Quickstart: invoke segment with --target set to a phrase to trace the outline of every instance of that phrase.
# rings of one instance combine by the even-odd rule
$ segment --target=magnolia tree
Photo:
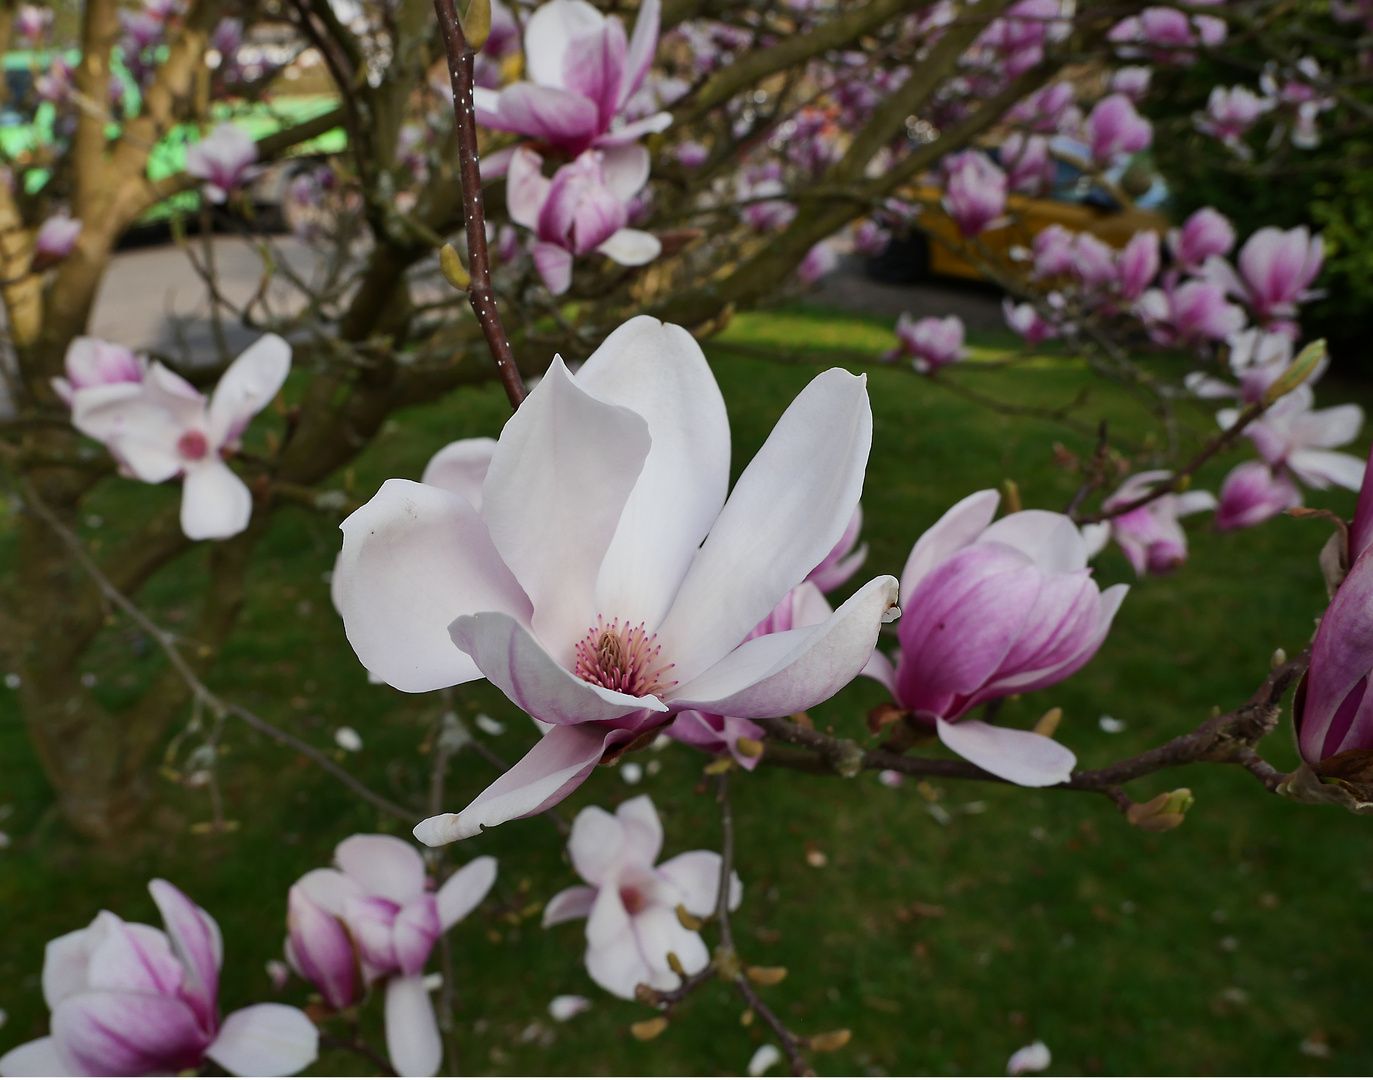
[[[793,1072],[849,1035],[793,1033],[761,996],[782,971],[749,965],[735,951],[729,916],[745,894],[734,865],[729,789],[760,764],[802,771],[817,788],[869,770],[1105,795],[1140,829],[1175,828],[1192,802],[1186,788],[1134,802],[1121,785],[1177,765],[1206,761],[1248,769],[1266,795],[1370,809],[1373,490],[1362,490],[1354,522],[1339,521],[1319,557],[1331,595],[1311,646],[1276,658],[1254,695],[1153,750],[1099,769],[1080,769],[1051,712],[1029,731],[995,723],[999,700],[1056,684],[1092,661],[1129,591],[1095,583],[1089,561],[1115,542],[1141,577],[1178,571],[1188,558],[1183,516],[1206,513],[1224,531],[1301,510],[1306,488],[1363,487],[1364,461],[1337,449],[1360,435],[1357,405],[1314,406],[1325,346],[1302,340],[1301,306],[1316,295],[1323,241],[1302,228],[1241,235],[1212,208],[1167,226],[1134,206],[1150,190],[1153,123],[1140,111],[1156,71],[1231,57],[1250,83],[1216,88],[1204,113],[1171,119],[1218,153],[1261,164],[1367,127],[1367,53],[1327,24],[1368,20],[1362,7],[1297,14],[1278,4],[1109,5],[1048,0],[877,0],[716,5],[704,0],[643,0],[631,14],[606,14],[584,0],[346,3],[86,0],[71,42],[46,8],[5,8],[0,37],[36,51],[28,105],[41,104],[34,146],[10,158],[0,194],[0,283],[9,329],[0,453],[19,531],[0,619],[0,655],[67,824],[96,841],[125,833],[156,796],[150,770],[177,722],[192,717],[173,747],[213,773],[226,721],[267,731],[313,759],[432,848],[554,808],[596,768],[665,738],[705,752],[721,810],[722,848],[660,859],[664,829],[648,796],[578,813],[567,846],[579,879],[545,906],[544,923],[586,919],[586,969],[600,987],[650,1008],[634,1035],[657,1037],[678,1003],[712,978],[725,980],[768,1027]],[[851,252],[877,254],[917,232],[1004,287],[1006,321],[1031,354],[1047,342],[1148,404],[1159,431],[1148,447],[1115,445],[1108,416],[1045,414],[1097,437],[1068,507],[1023,508],[1015,490],[965,492],[910,542],[906,565],[847,588],[865,561],[860,500],[873,437],[865,377],[835,367],[800,392],[731,489],[726,405],[699,344],[737,311],[797,292]],[[346,1041],[382,1070],[433,1075],[444,1056],[424,969],[433,949],[493,885],[494,859],[453,862],[391,836],[351,836],[282,898],[288,967],[319,990],[313,1015],[266,1003],[220,1017],[216,988],[224,949],[215,920],[165,881],[151,884],[167,933],[110,915],[49,944],[43,976],[52,1034],[0,1057],[2,1072],[145,1073],[218,1065],[237,1072],[294,1072],[315,1058],[318,1024],[382,999],[386,1053]],[[535,721],[543,735],[484,791],[444,794],[445,757],[471,737],[452,714],[435,754],[435,801],[399,806],[204,681],[234,630],[263,531],[285,504],[342,520],[332,593],[350,645],[373,679],[418,695],[485,678]],[[169,200],[190,198],[205,246],[174,229],[220,320],[232,316],[261,335],[240,355],[147,356],[86,335],[93,302],[120,238]],[[499,437],[439,446],[424,473],[360,492],[340,478],[395,410],[497,380],[513,410]],[[112,713],[80,678],[113,608],[153,638],[169,663],[136,700]],[[1094,232],[1026,225],[1028,200],[1051,193],[1064,169],[1140,227],[1112,244]],[[901,317],[885,362],[938,382],[968,355],[960,319]],[[137,595],[202,543],[207,567],[192,624],[175,636],[143,613]],[[282,92],[274,63],[326,69],[331,103],[254,140],[245,124]],[[860,676],[888,690],[863,742],[815,730],[805,713]],[[212,225],[248,234],[263,260],[263,288],[237,306],[216,287]],[[253,195],[274,179],[284,219],[325,270],[311,279],[293,270]],[[88,498],[119,489],[116,542],[97,548],[78,529]],[[1289,696],[1303,764],[1289,775],[1262,757]],[[1215,433],[1190,438],[1176,413],[1185,398],[1217,401]],[[1225,453],[1237,462],[1215,495],[1192,487],[1198,468]],[[291,45],[271,62],[251,43],[268,29]],[[1039,1043],[1015,1055],[1012,1072],[1047,1066]],[[176,140],[190,141],[172,171],[150,168]],[[139,486],[180,483],[179,507]],[[314,140],[338,129],[346,136],[327,157]],[[586,1001],[557,998],[554,1015],[572,1016]]]

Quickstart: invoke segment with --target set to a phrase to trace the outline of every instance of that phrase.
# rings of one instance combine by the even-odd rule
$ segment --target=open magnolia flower
[[[290,1075],[309,1065],[317,1056],[318,1033],[308,1017],[295,1007],[273,1003],[255,1004],[220,1018],[217,993],[224,948],[217,922],[167,881],[154,880],[148,885],[167,932],[102,911],[88,927],[47,942],[42,979],[43,994],[51,1011],[50,1036],[22,1044],[0,1058],[0,1076],[130,1076],[195,1074],[207,1059],[236,1075]]]
[[[424,982],[423,967],[439,937],[479,905],[495,882],[496,859],[481,855],[451,875],[436,892],[428,889],[423,860],[411,844],[392,836],[359,834],[342,841],[334,850],[337,867],[312,870],[290,888],[286,956],[292,967],[319,989],[327,1007],[336,1011],[362,1001],[368,984],[386,982],[385,1024],[388,1055],[395,1070],[402,1076],[434,1076],[442,1063],[442,1044],[434,1009]]]
[[[192,540],[228,538],[246,529],[252,513],[252,493],[224,461],[223,452],[234,448],[251,419],[274,398],[289,373],[291,350],[286,340],[269,333],[252,345],[228,367],[209,400],[184,379],[155,361],[140,382],[114,381],[74,391],[71,422],[81,432],[106,444],[127,474],[148,483],[161,483],[179,475],[184,478],[180,525]]]
[[[718,853],[701,850],[685,852],[655,867],[663,842],[662,825],[650,796],[644,794],[621,803],[614,815],[596,806],[585,807],[575,818],[567,849],[574,867],[587,886],[573,886],[556,894],[544,909],[543,926],[586,917],[587,949],[584,960],[594,982],[622,999],[633,1000],[639,983],[661,990],[673,990],[682,983],[667,958],[672,952],[687,975],[700,971],[710,962],[709,951],[699,933],[683,927],[677,907],[700,919],[715,913],[723,861]],[[734,910],[742,900],[742,883],[731,873],[729,907]]]
[[[1171,573],[1186,561],[1188,552],[1186,535],[1178,519],[1183,516],[1216,509],[1219,502],[1212,493],[1201,490],[1190,490],[1180,494],[1165,494],[1140,507],[1102,522],[1085,525],[1082,530],[1090,557],[1096,556],[1113,537],[1138,575]],[[1172,476],[1168,470],[1149,470],[1130,477],[1102,505],[1104,510],[1111,510],[1128,504],[1149,493],[1157,484]]]
[[[1024,786],[1047,786],[1067,781],[1076,760],[1071,751],[1045,735],[960,718],[981,702],[1048,687],[1080,669],[1098,650],[1129,587],[1117,584],[1101,592],[1087,567],[1088,546],[1077,526],[1065,515],[1039,510],[1019,511],[993,523],[1000,494],[988,489],[964,498],[920,537],[909,556],[901,580],[902,619],[898,626],[899,654],[895,667],[877,651],[865,673],[885,683],[897,704],[910,711],[918,722],[933,726],[946,747],[996,776]]]
[[[816,377],[791,405],[728,497],[729,429],[721,393],[696,341],[682,328],[639,316],[616,330],[573,377],[559,357],[505,427],[493,452],[478,510],[462,495],[431,485],[393,479],[343,523],[344,543],[338,566],[338,600],[350,642],[367,669],[403,691],[423,692],[485,676],[530,716],[554,726],[530,752],[462,811],[422,821],[415,835],[429,845],[444,843],[549,807],[574,789],[606,753],[664,725],[683,709],[752,718],[788,715],[827,699],[860,672],[896,602],[896,581],[882,576],[867,583],[822,624],[746,640],[758,623],[828,555],[846,531],[858,502],[872,433],[865,380],[835,368]]]

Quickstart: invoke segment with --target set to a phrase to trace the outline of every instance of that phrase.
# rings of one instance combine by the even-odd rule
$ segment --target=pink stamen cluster
[[[192,430],[184,433],[178,441],[177,448],[181,458],[188,460],[201,460],[207,455],[209,448],[208,440],[204,434],[198,431]]]
[[[617,619],[606,625],[599,615],[597,623],[575,647],[576,660],[574,671],[578,677],[608,689],[638,697],[659,694],[677,683],[663,679],[674,664],[657,664],[662,646],[655,644],[656,635],[646,633],[644,624],[621,628]]]

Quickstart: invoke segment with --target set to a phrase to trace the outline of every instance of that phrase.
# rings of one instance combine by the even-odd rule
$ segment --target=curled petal
[[[559,892],[549,900],[544,909],[542,923],[544,928],[574,919],[585,918],[590,914],[596,898],[597,892],[596,888],[589,886],[573,886]]]
[[[937,725],[939,738],[947,747],[967,760],[993,774],[1020,786],[1043,787],[1067,782],[1076,763],[1075,754],[1054,740],[1034,732],[995,726],[979,721],[963,721],[953,724],[939,718]]]

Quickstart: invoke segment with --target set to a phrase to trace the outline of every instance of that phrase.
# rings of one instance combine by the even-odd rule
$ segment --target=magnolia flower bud
[[[847,1029],[840,1029],[833,1031],[811,1036],[806,1043],[810,1049],[817,1052],[832,1052],[843,1048],[851,1040],[851,1031]]]
[[[1133,804],[1127,812],[1127,818],[1131,824],[1145,831],[1152,832],[1168,831],[1182,824],[1186,813],[1195,801],[1189,789],[1182,788],[1172,792],[1162,793],[1147,802]]]
[[[452,244],[445,244],[441,249],[439,255],[440,266],[445,279],[456,289],[465,291],[471,284],[471,276],[462,263],[458,253]]]
[[[647,1041],[657,1038],[667,1027],[669,1022],[667,1017],[660,1016],[651,1019],[637,1022],[630,1026],[630,1033],[637,1039],[641,1041]]]

